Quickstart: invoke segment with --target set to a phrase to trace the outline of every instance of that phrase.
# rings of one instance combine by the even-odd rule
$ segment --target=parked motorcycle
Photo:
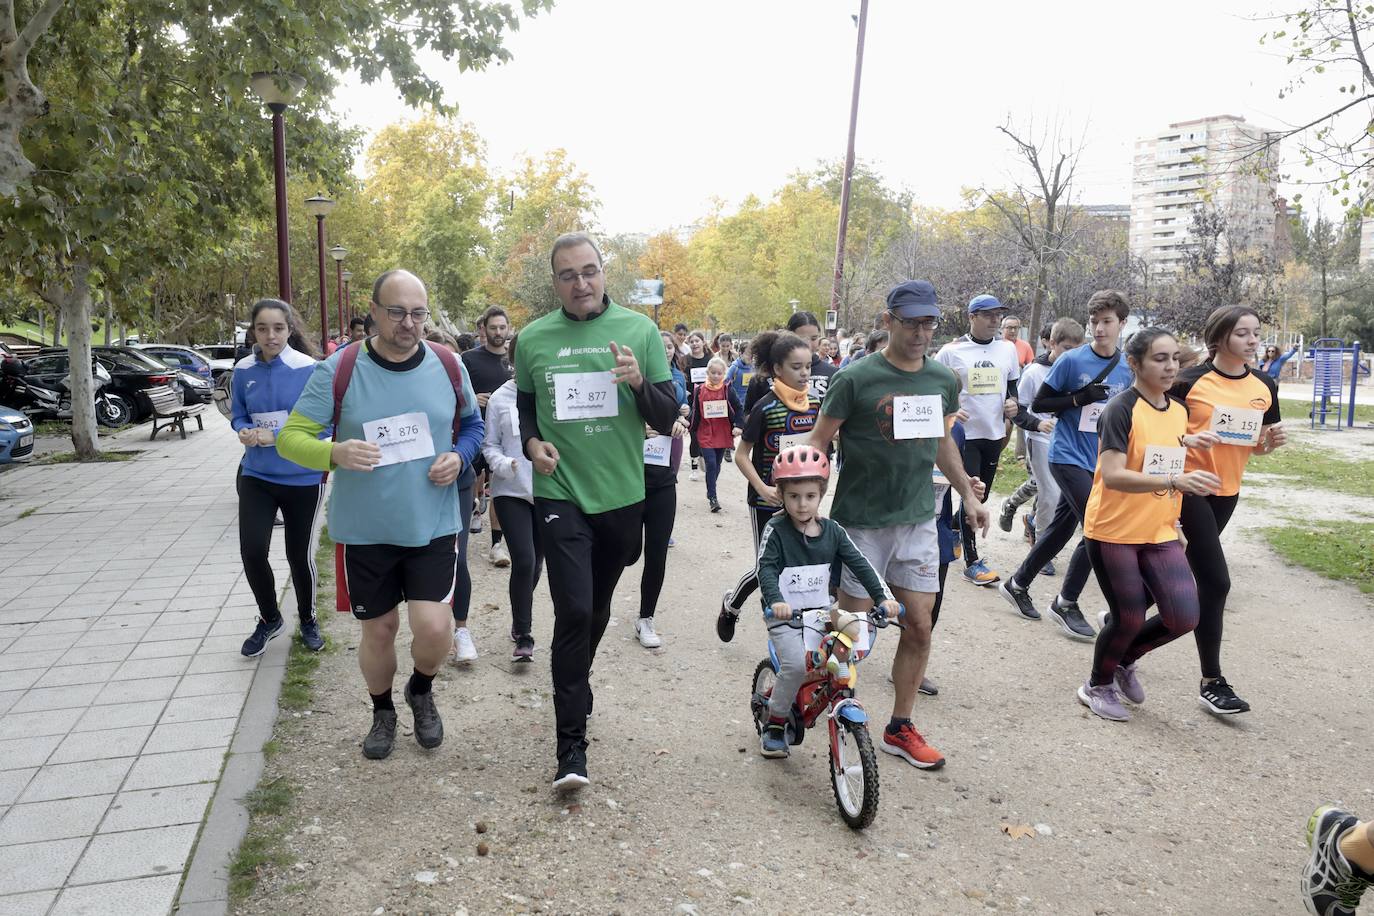
[[[15,360],[6,360],[0,373],[0,402],[23,411],[32,421],[55,420],[71,421],[72,415],[70,375],[64,377],[55,389],[27,380],[22,362]],[[129,423],[133,417],[133,407],[122,396],[103,390],[112,381],[109,372],[98,362],[93,362],[93,380],[96,422],[105,427],[118,427]]]

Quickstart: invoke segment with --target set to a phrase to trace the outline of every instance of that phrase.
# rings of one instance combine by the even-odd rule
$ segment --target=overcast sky
[[[560,0],[551,12],[528,21],[506,42],[515,59],[484,73],[443,75],[448,97],[488,142],[491,167],[504,172],[520,155],[564,147],[599,192],[602,230],[651,232],[699,221],[718,197],[732,207],[751,192],[767,198],[795,170],[844,154],[854,60],[858,0]],[[938,3],[927,0],[871,0],[856,150],[895,186],[909,187],[921,204],[955,208],[962,187],[1007,184],[1018,163],[996,127],[1010,117],[1018,124],[1059,119],[1069,135],[1085,140],[1077,182],[1082,203],[1128,203],[1132,142],[1173,122],[1227,112],[1273,128],[1302,121],[1334,96],[1308,92],[1290,100],[1277,97],[1291,73],[1277,49],[1258,44],[1266,25],[1251,20],[1268,6],[1231,0],[1168,0],[1139,4],[1054,0],[1047,2]],[[341,114],[371,131],[407,115],[390,85],[359,86],[352,81],[336,97]],[[429,72],[444,74],[446,65],[436,60]]]

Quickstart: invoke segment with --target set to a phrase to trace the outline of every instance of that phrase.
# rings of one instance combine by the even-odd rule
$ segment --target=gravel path
[[[1227,542],[1233,580],[1224,657],[1228,676],[1256,711],[1226,722],[1207,715],[1196,701],[1196,656],[1190,638],[1155,653],[1142,668],[1149,699],[1128,725],[1097,720],[1075,701],[1074,690],[1087,674],[1092,646],[1067,640],[1052,622],[1024,622],[994,593],[952,580],[929,669],[942,694],[918,701],[916,722],[950,762],[933,774],[880,754],[881,802],[875,825],[858,834],[841,823],[828,785],[824,731],[812,731],[786,762],[760,759],[747,708],[749,676],[764,651],[761,620],[747,614],[733,643],[724,646],[713,633],[720,592],[751,559],[741,477],[730,467],[721,480],[726,512],[708,514],[702,485],[681,477],[676,538],[659,625],[666,647],[651,654],[633,640],[639,568],[626,572],[596,668],[589,768],[593,783],[571,806],[553,795],[553,723],[547,650],[553,613],[545,590],[536,602],[536,662],[520,668],[509,663],[503,573],[474,558],[474,630],[482,657],[467,669],[446,667],[434,686],[448,735],[439,751],[423,753],[410,737],[405,708],[396,752],[385,762],[364,761],[358,747],[370,719],[356,661],[357,629],[349,618],[334,619],[330,633],[345,649],[324,659],[314,710],[278,728],[283,751],[267,769],[303,787],[286,829],[296,866],[267,874],[241,913],[753,912],[974,913],[990,910],[1061,914],[1294,913],[1304,819],[1318,803],[1336,798],[1372,816],[1374,782],[1365,763],[1374,745],[1367,668],[1374,655],[1374,605],[1355,591],[1286,567],[1247,529],[1274,508],[1245,498]],[[886,632],[861,675],[859,695],[879,722],[891,708],[886,676],[896,636]],[[1005,574],[1022,556],[1023,542],[996,530],[986,555]],[[1081,602],[1090,620],[1103,605],[1094,582]],[[1005,823],[1039,829],[1033,837],[1012,839],[999,828]],[[1032,593],[1046,604],[1057,580],[1040,579]]]

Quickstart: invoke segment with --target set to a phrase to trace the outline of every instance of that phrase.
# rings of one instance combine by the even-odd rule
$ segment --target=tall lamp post
[[[842,183],[837,243],[830,309],[839,311],[840,304],[844,257],[847,229],[847,222],[851,192],[851,181],[855,159],[855,141],[865,38],[869,4],[868,0],[861,0],[860,11],[857,21],[858,34],[848,134],[847,150]]]
[[[341,245],[337,244],[328,250],[336,265],[336,290],[339,318],[339,328],[341,334],[345,331],[343,320],[343,286],[342,263],[347,254],[347,249]]]
[[[285,152],[284,111],[305,85],[304,78],[296,74],[274,71],[257,71],[250,76],[250,88],[272,112],[278,270],[278,290],[280,300],[290,303],[291,299],[291,283],[289,258]]]
[[[306,211],[317,219],[317,241],[319,280],[319,300],[321,331],[321,353],[327,355],[328,333],[327,296],[325,258],[325,219],[336,205],[332,200],[318,194],[305,200]]]
[[[350,283],[353,272],[346,270],[341,272],[342,288],[340,307],[340,334],[347,334],[348,330],[345,325],[345,321],[351,321],[351,300]]]

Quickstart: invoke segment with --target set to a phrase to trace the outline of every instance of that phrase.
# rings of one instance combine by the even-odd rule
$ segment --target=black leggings
[[[274,622],[281,619],[274,574],[268,557],[276,513],[279,509],[283,517],[286,555],[296,595],[298,613],[302,622],[314,622],[315,615],[316,568],[312,549],[315,525],[323,498],[324,485],[288,485],[275,483],[241,473],[238,477],[240,550],[246,578],[257,602],[263,621]]]
[[[1088,539],[1086,548],[1109,610],[1106,624],[1096,638],[1090,682],[1096,686],[1111,684],[1118,666],[1133,664],[1146,654],[1195,628],[1198,621],[1198,595],[1182,548],[1177,540],[1156,544],[1115,544]],[[1146,620],[1146,614],[1152,602],[1158,605],[1160,613]]]
[[[519,497],[497,496],[492,500],[495,516],[499,521],[511,558],[509,592],[512,616],[512,632],[516,635],[530,635],[532,631],[532,611],[533,593],[539,582],[543,565],[543,555],[536,525],[534,505]]]
[[[646,491],[643,514],[643,566],[641,578],[641,595],[640,618],[653,618],[665,577],[669,544],[675,520],[676,504],[676,488],[675,483]]]
[[[1221,677],[1220,655],[1223,629],[1223,614],[1231,584],[1225,555],[1220,542],[1220,537],[1236,508],[1239,496],[1204,496],[1184,495],[1181,514],[1182,531],[1188,542],[1186,556],[1196,583],[1200,613],[1198,624],[1194,632],[1203,678]]]
[[[452,606],[456,626],[463,627],[467,625],[472,588],[472,584],[467,562],[467,552],[470,522],[473,510],[473,493],[474,485],[470,482],[465,489],[460,489],[458,493],[458,519],[459,525],[456,540],[458,554],[454,595]]]
[[[643,502],[588,516],[570,501],[536,498],[535,505],[540,540],[545,554],[554,609],[554,628],[550,651],[559,758],[573,748],[586,748],[586,720],[591,701],[590,674],[595,655],[608,623],[614,590],[625,568],[637,561],[640,552],[643,511]]]
[[[982,502],[986,502],[991,493],[1000,455],[1006,445],[1006,438],[996,440],[976,439],[967,439],[962,452],[964,468],[968,476],[978,476],[986,487]],[[976,544],[976,532],[973,526],[969,525],[961,511],[963,554],[966,567],[979,561]]]
[[[738,614],[749,596],[758,589],[757,557],[761,535],[764,527],[774,514],[782,510],[776,507],[760,507],[750,506],[755,559],[754,563],[739,580],[735,586],[729,602],[731,609]]]
[[[1013,576],[1016,585],[1028,588],[1043,567],[1053,559],[1072,537],[1083,520],[1092,486],[1093,473],[1075,465],[1050,463],[1050,471],[1060,486],[1061,494],[1048,530],[1038,538]],[[1084,539],[1080,539],[1072,554],[1059,594],[1066,601],[1076,602],[1086,584],[1092,566],[1087,553]],[[1037,512],[1048,511],[1048,507],[1037,507]]]

